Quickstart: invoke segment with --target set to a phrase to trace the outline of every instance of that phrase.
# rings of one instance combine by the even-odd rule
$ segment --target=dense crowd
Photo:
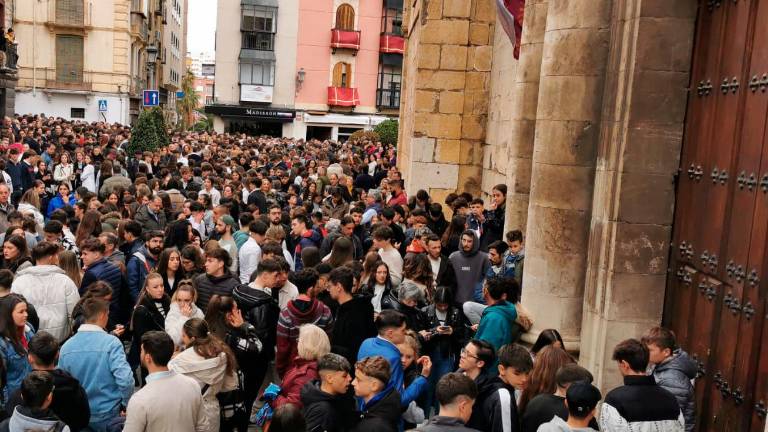
[[[519,343],[521,335],[531,330],[534,318],[521,301],[525,256],[523,232],[505,229],[506,184],[493,187],[490,203],[468,193],[450,194],[441,204],[423,190],[408,194],[396,165],[396,148],[375,141],[338,143],[211,133],[171,133],[171,145],[151,152],[128,154],[130,128],[117,124],[72,122],[35,115],[5,119],[0,135],[0,233],[3,249],[0,265],[0,343],[3,430],[184,431],[247,430],[250,424],[272,431],[478,431],[490,432],[596,430],[693,430],[695,364],[676,344],[672,331],[653,327],[642,339],[619,342],[612,354],[625,383],[602,398],[590,372],[577,364],[556,328],[543,330],[530,350]]]

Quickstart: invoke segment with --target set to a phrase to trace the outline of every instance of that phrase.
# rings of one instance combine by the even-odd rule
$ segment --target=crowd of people
[[[657,326],[641,338],[619,342],[612,356],[625,382],[602,398],[590,372],[577,364],[557,329],[542,330],[530,350],[518,342],[535,320],[521,299],[525,258],[523,232],[505,229],[506,184],[495,185],[488,201],[468,193],[452,194],[438,203],[424,190],[406,192],[396,164],[396,147],[372,141],[339,143],[226,134],[172,132],[169,146],[150,152],[127,154],[131,128],[117,124],[72,122],[41,116],[6,117],[0,136],[0,234],[3,250],[0,266],[1,431],[215,431],[246,430],[254,425],[269,431],[399,432],[404,430],[504,432],[694,430],[693,383],[697,365],[677,346],[673,332]]]

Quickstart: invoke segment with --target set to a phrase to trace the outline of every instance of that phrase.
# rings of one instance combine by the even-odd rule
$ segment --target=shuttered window
[[[333,87],[343,87],[347,88],[352,87],[352,69],[351,64],[342,62],[338,62],[334,67],[333,72]]]
[[[339,6],[336,13],[336,29],[343,30],[351,31],[355,30],[355,13],[354,8],[350,5],[345,3]]]
[[[60,24],[76,26],[84,26],[84,0],[56,0],[56,6],[55,11],[56,23]]]
[[[81,83],[83,80],[83,39],[81,36],[69,35],[56,35],[56,78],[58,82],[73,83]]]

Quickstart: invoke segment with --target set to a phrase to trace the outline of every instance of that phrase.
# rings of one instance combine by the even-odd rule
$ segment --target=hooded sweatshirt
[[[547,423],[542,424],[539,428],[537,432],[597,432],[596,430],[590,427],[578,428],[573,428],[568,425],[566,421],[561,418],[555,415],[552,420]]]
[[[467,230],[462,233],[462,237],[465,235],[471,235],[474,239],[472,249],[467,253],[460,247],[458,251],[452,253],[449,258],[456,275],[457,288],[455,294],[454,300],[456,304],[462,304],[468,301],[473,301],[474,295],[481,287],[490,266],[486,253],[479,251],[480,242],[473,230]]]
[[[352,428],[352,432],[394,432],[398,431],[402,412],[400,396],[393,386],[389,385],[380,393],[367,402],[360,401],[359,410],[359,421],[356,426]]]
[[[514,327],[517,317],[517,313],[514,305],[506,301],[502,300],[486,308],[483,312],[475,338],[486,341],[492,345],[497,352],[503,345],[513,342],[514,336]]]
[[[54,431],[69,432],[70,428],[62,422],[49,410],[41,410],[18,406],[11,417],[0,424],[0,431]]]
[[[282,377],[291,366],[291,362],[297,354],[297,349],[299,334],[299,327],[304,324],[313,324],[324,330],[330,335],[332,331],[333,317],[329,308],[321,302],[314,299],[307,299],[303,297],[289,301],[287,307],[281,311],[277,326],[276,370]]]
[[[347,431],[356,420],[355,415],[355,405],[354,400],[349,394],[339,395],[332,395],[321,390],[319,381],[314,381],[305,385],[301,390],[300,396],[303,407],[303,413],[306,421],[307,431],[317,431],[338,432]]]

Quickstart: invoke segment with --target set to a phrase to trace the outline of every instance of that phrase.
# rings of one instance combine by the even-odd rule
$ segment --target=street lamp
[[[297,83],[297,92],[301,90],[302,87],[305,80],[306,74],[306,72],[304,68],[300,68],[300,69],[297,73],[296,81]]]
[[[150,45],[146,47],[147,59],[147,66],[149,73],[148,81],[148,86],[150,89],[154,89],[154,79],[155,65],[157,61],[158,55],[158,48],[154,45]]]

